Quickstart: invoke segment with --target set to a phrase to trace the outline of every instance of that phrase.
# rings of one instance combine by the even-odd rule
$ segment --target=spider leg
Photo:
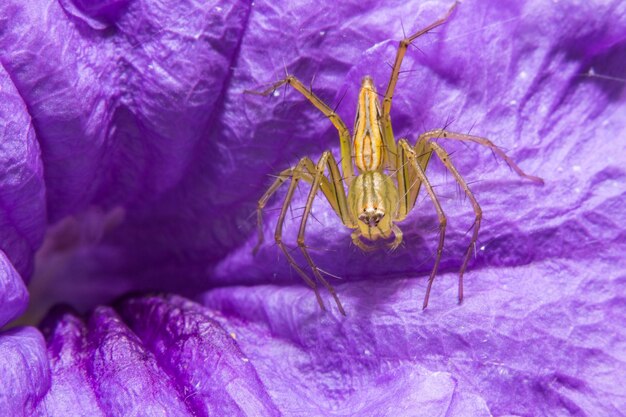
[[[358,247],[363,251],[366,252],[370,252],[375,250],[376,248],[375,246],[371,246],[364,243],[360,238],[362,235],[359,229],[358,229],[353,232],[352,231],[351,237],[353,244]]]
[[[475,247],[478,238],[478,234],[482,218],[482,211],[477,201],[466,182],[451,162],[449,154],[438,144],[434,142],[427,143],[434,151],[442,162],[455,178],[458,183],[460,184],[471,203],[475,214],[475,220],[473,226],[473,233],[471,241],[466,251],[459,275],[458,292],[458,298],[460,304],[463,299],[463,276],[469,261],[472,251]]]
[[[399,161],[402,166],[407,165],[413,168],[416,177],[419,181],[419,185],[423,184],[428,194],[436,209],[440,225],[440,232],[437,252],[434,264],[428,283],[423,305],[423,309],[427,308],[430,293],[432,286],[441,258],[443,250],[447,220],[442,208],[437,197],[434,192],[433,188],[425,174],[423,169],[419,162],[419,157],[405,139],[400,139],[398,143],[399,147]],[[397,174],[399,183],[404,181],[404,170],[399,170]],[[405,218],[408,212],[400,212],[398,216]],[[405,204],[404,209],[409,206]]]
[[[415,205],[421,186],[421,180],[418,174],[403,154],[399,156],[396,174],[398,186],[398,193],[400,197],[400,209],[397,221],[402,221],[411,211]],[[432,155],[432,150],[427,143],[418,142],[416,146],[413,148],[417,162],[424,173]]]
[[[444,16],[426,27],[418,31],[412,35],[400,41],[393,66],[392,72],[385,94],[383,101],[383,115],[389,115],[391,107],[392,99],[399,75],[402,62],[408,48],[414,40],[446,22],[449,17],[458,4],[457,0],[450,8]]]
[[[391,124],[390,113],[394,91],[399,78],[400,71],[403,59],[409,46],[416,39],[433,29],[445,23],[459,2],[455,2],[448,11],[446,15],[410,36],[400,41],[397,51],[391,74],[383,100],[382,112],[381,116],[384,134],[385,144],[388,155],[388,167],[392,170],[397,168],[393,164],[397,150],[397,146],[393,139],[394,137]]]
[[[311,161],[307,158],[302,158],[291,174],[291,180],[277,223],[274,237],[277,244],[285,255],[291,265],[307,284],[312,288],[315,293],[316,298],[322,310],[326,311],[325,307],[316,284],[299,266],[291,255],[282,241],[282,231],[286,214],[290,205],[296,187],[298,182],[304,174],[302,174],[306,169],[306,165]]]
[[[347,206],[347,199],[337,163],[330,152],[325,152],[316,167],[308,157],[302,158],[296,167],[287,169],[281,172],[259,201],[257,205],[257,216],[258,242],[253,251],[255,254],[264,241],[263,224],[263,210],[269,200],[282,184],[291,178],[292,180],[283,204],[276,228],[275,239],[277,244],[285,254],[290,263],[298,273],[315,292],[321,307],[325,310],[315,283],[297,264],[282,242],[282,229],[285,217],[298,181],[302,179],[314,185],[313,198],[318,189],[321,189],[331,206],[346,226],[352,228],[356,227],[356,222],[351,219]],[[333,295],[341,313],[346,315],[332,286],[320,275],[317,268],[312,264],[312,260],[306,252],[305,257],[319,280],[329,291]],[[305,222],[311,212],[308,204],[302,221]],[[324,165],[328,169],[330,181],[323,175]],[[301,231],[302,238],[305,231]]]
[[[299,92],[327,117],[328,117],[337,130],[340,138],[341,163],[346,183],[349,185],[354,177],[354,173],[352,163],[351,136],[347,126],[336,112],[318,97],[293,75],[288,75],[285,79],[278,81],[264,91],[259,92],[246,90],[245,92],[264,96],[268,96],[281,86],[286,84],[289,85]]]
[[[324,158],[325,164],[328,171],[328,180],[322,175],[320,179],[320,186],[330,204],[342,221],[345,226],[349,228],[357,228],[357,221],[351,217],[348,207],[346,192],[343,185],[343,181],[336,161],[331,152],[327,151],[322,154],[317,170],[319,172],[319,165]]]
[[[257,222],[258,240],[257,244],[253,250],[253,254],[256,254],[264,241],[263,222],[263,211],[268,201],[283,183],[293,176],[297,168],[290,168],[282,171],[260,199],[257,204]],[[302,178],[311,182],[313,177],[311,173],[314,173],[314,163],[307,157],[305,157],[300,160],[299,167],[306,170],[299,174]],[[308,174],[310,178],[306,178]]]
[[[318,281],[322,283],[333,297],[341,314],[345,316],[345,312],[335,290],[332,286],[320,273],[317,267],[306,249],[304,237],[305,235],[306,224],[315,198],[320,187],[325,168],[329,165],[329,161],[332,156],[327,150],[322,155],[316,167],[316,173],[307,200],[304,212],[301,221],[297,239],[298,245],[302,253]],[[347,207],[346,197],[342,189],[341,197],[337,196],[342,202],[344,207]],[[329,170],[332,170],[332,167],[328,166]]]
[[[390,249],[392,251],[396,249],[402,242],[403,238],[403,233],[397,225],[393,224],[391,225],[395,237],[393,242],[387,245]]]
[[[445,139],[449,139],[467,142],[473,142],[488,147],[504,160],[519,176],[539,184],[544,184],[544,180],[542,178],[525,173],[508,155],[487,138],[448,131],[443,129],[438,129],[422,133],[418,138],[418,143],[423,140],[425,140],[432,143],[432,140],[441,138]]]
[[[347,207],[347,203],[344,189],[342,183],[342,178],[339,172],[338,166],[331,153],[328,159],[329,180],[322,176],[320,186],[331,206],[346,226],[352,228],[356,227],[356,222],[351,218]],[[293,176],[297,168],[290,168],[281,172],[257,203],[257,220],[258,242],[253,251],[255,255],[264,241],[263,220],[263,210],[269,200],[283,183]],[[315,165],[307,156],[300,160],[301,168],[300,177],[309,183],[313,183],[316,171]]]

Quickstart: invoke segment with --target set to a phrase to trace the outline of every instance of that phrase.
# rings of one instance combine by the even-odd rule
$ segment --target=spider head
[[[359,214],[358,219],[360,221],[372,228],[378,227],[380,221],[385,215],[384,211],[377,207],[364,207],[362,212]]]
[[[379,238],[389,238],[392,233],[392,223],[398,208],[398,201],[397,190],[393,182],[389,176],[377,171],[370,171],[361,174],[354,180],[350,186],[348,197],[348,204],[352,217],[357,220],[357,225],[363,237],[369,240],[375,240]]]

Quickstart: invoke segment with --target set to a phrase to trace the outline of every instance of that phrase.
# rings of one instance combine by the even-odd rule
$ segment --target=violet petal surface
[[[441,141],[476,195],[484,213],[477,253],[467,273],[465,304],[456,305],[456,277],[475,215],[442,165],[435,162],[428,169],[449,221],[445,252],[427,311],[420,308],[436,245],[437,218],[425,196],[402,226],[406,244],[395,252],[361,253],[350,244],[349,232],[320,198],[305,237],[320,268],[342,278],[332,280],[349,315],[341,318],[326,291],[322,294],[329,312],[324,314],[271,240],[284,190],[271,200],[265,215],[265,243],[255,257],[254,207],[274,176],[304,155],[315,159],[328,148],[339,158],[336,130],[293,89],[263,98],[242,93],[284,77],[284,67],[314,89],[350,126],[360,79],[367,73],[383,92],[399,37],[442,16],[451,3],[396,2],[383,5],[367,0],[344,2],[185,2],[140,0],[25,2],[11,0],[0,3],[0,169],[0,229],[3,233],[0,325],[18,317],[26,306],[25,283],[32,272],[35,251],[41,247],[29,292],[33,303],[27,317],[38,317],[53,303],[63,300],[85,314],[61,307],[50,312],[38,330],[25,326],[0,333],[0,408],[14,415],[436,415],[623,415],[626,404],[626,329],[626,259],[626,181],[626,5],[622,2],[465,1],[459,5],[447,24],[421,39],[407,54],[393,104],[394,133],[413,142],[421,132],[438,127],[485,136],[497,143],[527,172],[546,179],[541,188],[519,178],[485,149]],[[285,226],[285,240],[293,246],[307,187],[301,187]],[[113,303],[114,298],[138,290],[170,291],[186,295],[128,295]]]

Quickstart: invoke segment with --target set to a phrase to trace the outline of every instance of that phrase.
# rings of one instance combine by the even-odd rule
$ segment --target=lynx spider
[[[288,75],[262,92],[246,91],[267,97],[282,85],[289,85],[299,92],[329,119],[339,133],[342,176],[338,164],[330,151],[325,151],[315,165],[309,157],[302,157],[296,166],[282,171],[257,203],[258,242],[254,254],[263,242],[263,210],[268,201],[283,183],[291,179],[278,219],[274,236],[276,242],[293,268],[312,289],[322,310],[326,310],[315,281],[304,272],[287,249],[282,238],[284,221],[298,183],[302,179],[311,184],[297,236],[297,244],[317,280],[327,289],[334,299],[341,314],[345,316],[345,311],[333,287],[321,274],[308,252],[304,239],[306,226],[314,200],[320,189],[345,226],[356,230],[351,234],[352,242],[365,252],[376,248],[361,240],[394,239],[386,245],[393,250],[402,242],[402,231],[395,223],[404,220],[414,207],[422,184],[436,209],[439,223],[439,241],[433,268],[429,278],[422,308],[427,308],[431,289],[442,255],[447,219],[425,171],[432,155],[436,155],[462,188],[472,205],[475,215],[471,241],[465,253],[458,280],[458,302],[463,301],[463,276],[477,240],[482,217],[481,208],[466,182],[451,162],[449,154],[433,139],[448,139],[476,143],[487,147],[504,160],[520,176],[542,185],[543,179],[525,173],[499,148],[486,138],[439,129],[426,132],[419,136],[414,147],[403,137],[396,142],[392,130],[390,114],[393,94],[399,77],[401,64],[409,45],[420,36],[445,23],[457,6],[456,1],[444,16],[427,27],[400,41],[389,82],[381,106],[372,79],[366,75],[362,80],[358,99],[356,119],[352,136],[346,125],[336,113],[293,75]],[[348,185],[347,196],[342,182]],[[358,170],[355,175],[353,163]]]

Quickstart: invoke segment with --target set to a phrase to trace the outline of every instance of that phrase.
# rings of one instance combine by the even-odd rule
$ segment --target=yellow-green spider
[[[420,188],[424,187],[437,212],[439,223],[439,240],[433,268],[430,275],[422,307],[427,308],[431,289],[443,251],[446,225],[446,216],[425,172],[432,155],[436,155],[462,188],[473,206],[475,217],[472,236],[459,273],[458,288],[459,304],[463,298],[463,276],[477,240],[483,212],[466,182],[456,169],[445,149],[433,140],[448,139],[476,143],[488,147],[505,161],[518,175],[537,183],[544,183],[541,178],[526,174],[499,148],[486,138],[439,129],[426,132],[419,136],[414,147],[403,137],[396,142],[392,129],[390,114],[393,95],[399,75],[401,64],[408,47],[416,38],[445,23],[457,5],[456,2],[443,17],[423,29],[400,41],[390,79],[381,104],[371,77],[367,76],[362,79],[357,106],[357,114],[352,135],[346,125],[336,113],[293,75],[288,75],[264,91],[251,93],[269,95],[282,85],[289,85],[299,92],[330,120],[339,133],[341,158],[339,165],[330,151],[325,151],[316,164],[308,157],[301,158],[297,165],[281,172],[259,201],[257,206],[258,242],[255,252],[263,242],[262,212],[267,202],[284,182],[291,179],[277,222],[274,238],[290,264],[313,290],[321,309],[326,310],[316,283],[297,263],[286,247],[282,239],[283,224],[298,182],[303,180],[311,184],[297,236],[297,244],[317,280],[324,285],[333,297],[341,314],[345,316],[345,311],[334,289],[322,275],[310,255],[305,244],[305,230],[314,200],[320,190],[345,226],[354,230],[351,236],[353,243],[365,252],[376,248],[366,243],[380,238],[392,240],[386,245],[393,250],[402,242],[403,235],[396,223],[404,220],[414,207]]]

